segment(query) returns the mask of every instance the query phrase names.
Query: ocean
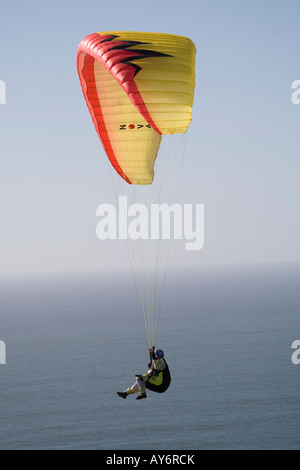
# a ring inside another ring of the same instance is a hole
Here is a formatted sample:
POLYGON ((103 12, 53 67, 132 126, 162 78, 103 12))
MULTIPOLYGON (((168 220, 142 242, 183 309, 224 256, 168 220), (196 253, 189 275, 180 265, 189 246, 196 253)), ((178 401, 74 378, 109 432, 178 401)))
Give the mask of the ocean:
POLYGON ((300 365, 293 364, 291 344, 300 338, 300 267, 263 267, 225 268, 203 267, 199 270, 170 272, 167 278, 164 300, 157 338, 157 347, 164 349, 172 375, 172 382, 168 391, 161 395, 149 391, 147 400, 137 401, 133 395, 122 401, 116 394, 134 383, 135 375, 146 371, 148 359, 143 319, 138 309, 130 273, 97 273, 2 279, 0 290, 0 339, 6 345, 6 364, 0 365, 0 450, 157 450, 294 450, 300 448, 300 386, 300 365))

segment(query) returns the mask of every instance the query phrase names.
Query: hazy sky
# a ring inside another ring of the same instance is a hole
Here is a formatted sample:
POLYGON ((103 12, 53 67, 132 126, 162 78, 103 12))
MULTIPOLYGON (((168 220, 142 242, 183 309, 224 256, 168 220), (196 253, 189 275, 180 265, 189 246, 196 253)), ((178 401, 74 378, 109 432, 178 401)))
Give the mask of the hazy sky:
POLYGON ((190 37, 197 46, 196 88, 192 122, 187 136, 179 202, 205 204, 205 245, 203 250, 196 252, 185 251, 182 243, 175 244, 171 263, 186 268, 208 264, 243 263, 299 263, 300 218, 299 213, 300 189, 300 154, 299 150, 300 106, 292 103, 292 82, 300 79, 299 51, 300 37, 300 0, 185 0, 156 0, 136 2, 88 0, 17 1, 1 2, 0 42, 1 46, 0 80, 6 84, 6 104, 0 104, 0 276, 18 273, 89 270, 126 267, 127 253, 122 241, 101 241, 96 238, 96 208, 100 203, 115 202, 106 157, 95 131, 83 98, 76 70, 76 52, 78 44, 86 35, 103 30, 136 30, 174 33, 190 37))

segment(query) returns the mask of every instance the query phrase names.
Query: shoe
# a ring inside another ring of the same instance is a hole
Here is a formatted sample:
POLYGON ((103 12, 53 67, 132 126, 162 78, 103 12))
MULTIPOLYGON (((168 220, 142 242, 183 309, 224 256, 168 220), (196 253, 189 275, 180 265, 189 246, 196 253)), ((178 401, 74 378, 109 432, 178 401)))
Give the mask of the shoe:
POLYGON ((147 397, 146 393, 142 393, 135 399, 138 400, 139 400, 147 398, 147 397))
POLYGON ((117 392, 117 395, 122 398, 125 399, 126 399, 128 394, 125 392, 117 392))
POLYGON ((138 379, 143 380, 142 377, 142 375, 135 374, 137 375, 134 376, 138 379))

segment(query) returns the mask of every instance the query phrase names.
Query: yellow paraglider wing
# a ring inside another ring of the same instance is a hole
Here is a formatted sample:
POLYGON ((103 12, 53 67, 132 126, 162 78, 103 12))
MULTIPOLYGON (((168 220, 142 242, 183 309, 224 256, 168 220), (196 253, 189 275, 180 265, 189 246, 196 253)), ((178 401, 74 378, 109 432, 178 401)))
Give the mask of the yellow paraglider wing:
POLYGON ((130 32, 103 32, 91 34, 81 41, 77 54, 77 66, 83 92, 96 129, 111 163, 124 180, 132 184, 151 184, 154 177, 154 165, 161 139, 161 134, 185 133, 191 121, 195 81, 195 58, 196 50, 192 41, 186 37, 156 33, 130 32))

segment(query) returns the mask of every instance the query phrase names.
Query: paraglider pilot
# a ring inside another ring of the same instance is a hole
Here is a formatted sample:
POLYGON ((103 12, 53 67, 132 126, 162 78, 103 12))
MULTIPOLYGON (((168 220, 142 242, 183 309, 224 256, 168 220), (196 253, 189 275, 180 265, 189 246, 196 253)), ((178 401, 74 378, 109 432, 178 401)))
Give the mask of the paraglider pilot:
POLYGON ((149 349, 150 358, 151 360, 148 365, 149 368, 146 374, 142 375, 136 375, 136 382, 130 387, 123 392, 117 392, 117 395, 124 399, 126 399, 128 395, 134 394, 140 392, 136 399, 139 400, 147 398, 146 392, 146 388, 159 393, 163 393, 168 387, 170 383, 170 376, 167 364, 164 358, 164 353, 161 349, 157 350, 153 347, 152 349, 149 349), (164 376, 164 372, 168 372, 164 376))

